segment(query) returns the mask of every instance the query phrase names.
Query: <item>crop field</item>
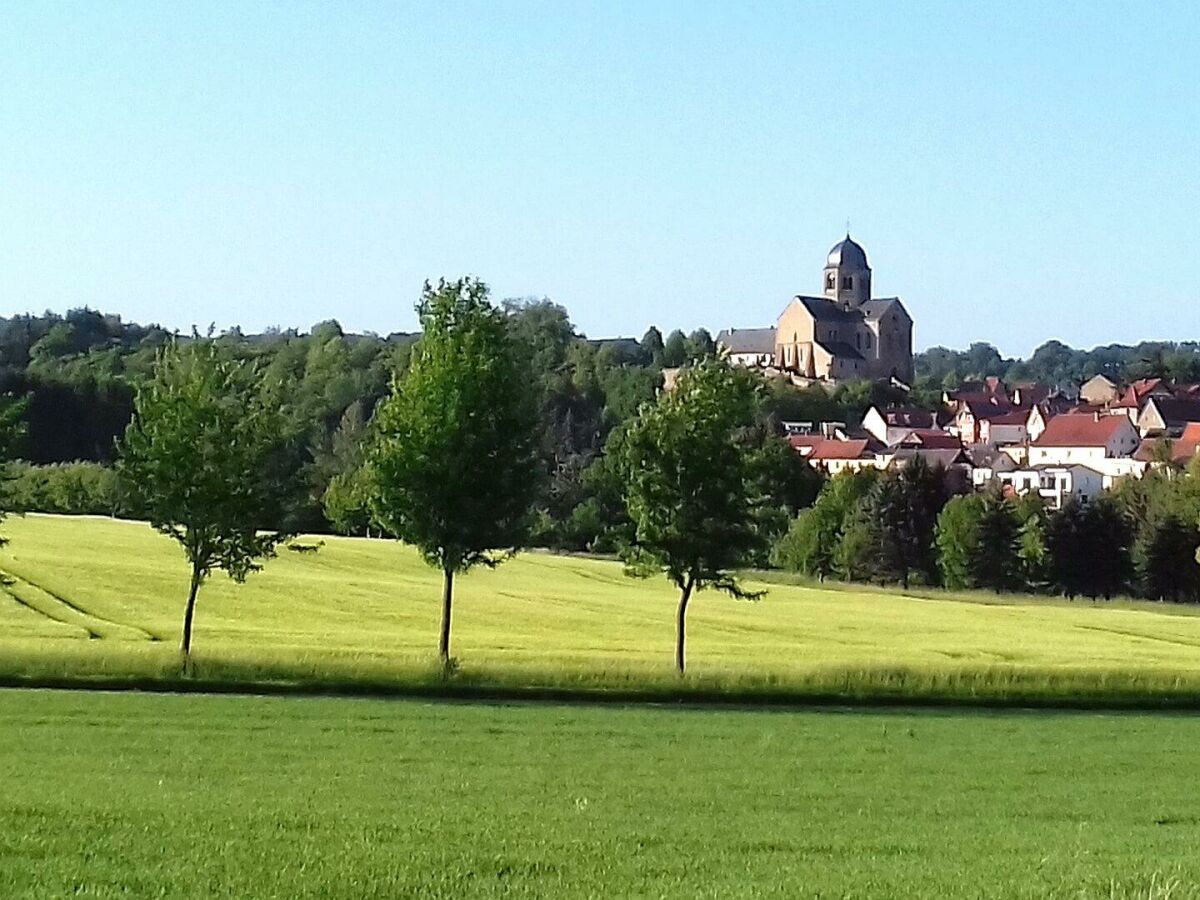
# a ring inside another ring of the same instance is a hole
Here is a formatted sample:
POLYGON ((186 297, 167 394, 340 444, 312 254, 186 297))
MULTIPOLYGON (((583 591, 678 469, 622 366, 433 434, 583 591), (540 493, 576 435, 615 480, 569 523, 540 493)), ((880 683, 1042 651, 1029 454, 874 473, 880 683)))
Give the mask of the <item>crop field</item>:
MULTIPOLYGON (((790 696, 997 699, 1014 701, 1099 698, 1200 703, 1200 617, 1187 607, 979 597, 916 596, 847 588, 770 584, 763 600, 748 603, 707 591, 697 596, 689 612, 689 676, 682 683, 671 670, 675 595, 664 580, 629 580, 617 562, 527 552, 492 571, 476 571, 458 579, 451 652, 460 660, 456 684, 622 691, 703 691, 790 696)), ((286 550, 242 586, 217 574, 200 592, 194 646, 197 679, 394 687, 435 681, 434 660, 441 575, 422 564, 413 550, 385 540, 304 538, 316 552, 286 550)), ((10 683, 55 683, 55 679, 174 678, 179 672, 178 643, 188 576, 178 547, 143 524, 95 518, 30 516, 6 520, 0 566, 7 580, 0 598, 0 676, 10 683)))
POLYGON ((940 711, 812 712, 538 704, 506 705, 373 699, 228 697, 8 690, 0 692, 0 880, 5 897, 85 896, 372 897, 554 896, 737 897, 1194 897, 1200 884, 1200 800, 1195 775, 1200 719, 1174 714, 940 711))

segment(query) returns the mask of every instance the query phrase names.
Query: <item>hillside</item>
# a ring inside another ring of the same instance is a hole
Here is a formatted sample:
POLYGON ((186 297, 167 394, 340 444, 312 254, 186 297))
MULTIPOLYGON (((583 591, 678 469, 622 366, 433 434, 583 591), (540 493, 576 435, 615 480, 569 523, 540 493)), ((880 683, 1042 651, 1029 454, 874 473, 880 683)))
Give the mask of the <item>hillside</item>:
MULTIPOLYGON (((709 591, 698 596, 689 617, 690 686, 810 693, 1009 696, 1012 692, 1081 697, 1103 693, 1200 697, 1200 620, 1190 608, 1035 601, 987 602, 772 584, 763 600, 743 603, 709 591)), ((242 586, 217 576, 201 591, 194 644, 201 673, 212 677, 397 682, 423 677, 434 655, 440 578, 412 550, 387 541, 328 537, 306 539, 318 552, 285 552, 242 586)), ((154 675, 173 673, 186 583, 185 565, 175 545, 143 524, 96 518, 29 516, 4 523, 10 542, 0 553, 0 566, 11 580, 0 600, 0 676, 154 675)), ((628 580, 615 562, 527 552, 493 571, 476 571, 460 580, 452 645, 463 678, 476 684, 539 684, 629 688, 677 685, 671 672, 674 595, 665 582, 628 580)))

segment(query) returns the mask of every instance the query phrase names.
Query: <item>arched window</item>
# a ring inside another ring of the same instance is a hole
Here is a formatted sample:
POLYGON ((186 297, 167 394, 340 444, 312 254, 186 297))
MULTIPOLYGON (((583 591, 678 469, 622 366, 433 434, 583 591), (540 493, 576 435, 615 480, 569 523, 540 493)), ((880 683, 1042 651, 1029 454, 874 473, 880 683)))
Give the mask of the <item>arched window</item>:
POLYGON ((835 277, 832 272, 826 274, 826 289, 831 291, 834 287, 835 281, 835 277))
POLYGON ((842 281, 842 289, 851 289, 853 286, 853 280, 852 276, 843 276, 842 281))

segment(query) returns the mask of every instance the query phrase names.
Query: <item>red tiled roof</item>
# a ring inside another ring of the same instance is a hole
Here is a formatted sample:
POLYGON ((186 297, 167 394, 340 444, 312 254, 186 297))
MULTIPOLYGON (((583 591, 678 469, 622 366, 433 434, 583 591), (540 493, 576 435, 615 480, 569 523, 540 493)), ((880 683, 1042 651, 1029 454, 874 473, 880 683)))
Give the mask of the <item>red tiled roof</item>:
MULTIPOLYGON (((1192 438, 1182 437, 1171 442, 1171 459, 1173 463, 1185 464, 1195 457, 1200 449, 1200 433, 1192 438)), ((1158 454, 1158 449, 1166 439, 1160 438, 1144 439, 1134 455, 1135 459, 1144 462, 1154 462, 1158 454)))
POLYGON ((1140 408, 1142 400, 1149 394, 1165 386, 1163 379, 1159 378, 1138 379, 1130 384, 1118 401, 1112 405, 1122 408, 1140 408))
POLYGON ((816 446, 808 458, 814 460, 850 460, 863 458, 868 449, 868 441, 865 439, 842 441, 826 439, 816 446))
POLYGON ((1131 425, 1127 417, 1118 415, 1062 415, 1051 419, 1043 432, 1032 445, 1042 447, 1097 447, 1104 446, 1120 428, 1131 425))
POLYGON ((821 435, 788 435, 787 440, 792 449, 800 451, 806 448, 812 449, 818 446, 827 439, 821 435))

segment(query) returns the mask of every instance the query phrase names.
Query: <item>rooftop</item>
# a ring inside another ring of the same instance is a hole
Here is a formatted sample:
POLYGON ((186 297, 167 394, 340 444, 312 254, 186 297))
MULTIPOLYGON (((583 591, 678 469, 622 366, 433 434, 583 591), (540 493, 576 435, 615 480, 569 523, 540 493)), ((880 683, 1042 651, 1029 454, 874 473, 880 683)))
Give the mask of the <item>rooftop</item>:
POLYGON ((1032 445, 1038 447, 1104 447, 1120 429, 1132 427, 1127 417, 1116 415, 1062 415, 1053 418, 1048 422, 1044 431, 1032 445))

